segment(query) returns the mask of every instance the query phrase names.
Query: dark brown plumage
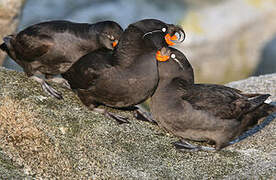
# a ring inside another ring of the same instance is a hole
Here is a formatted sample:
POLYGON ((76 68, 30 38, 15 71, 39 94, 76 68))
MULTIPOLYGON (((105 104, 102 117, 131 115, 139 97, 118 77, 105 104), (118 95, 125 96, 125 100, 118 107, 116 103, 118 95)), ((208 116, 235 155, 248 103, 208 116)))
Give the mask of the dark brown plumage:
POLYGON ((94 24, 80 23, 75 23, 67 21, 50 21, 48 22, 44 22, 30 26, 15 35, 11 35, 4 38, 4 42, 0 47, 2 50, 7 52, 9 56, 21 66, 28 77, 31 77, 35 80, 41 83, 44 90, 57 98, 62 98, 61 94, 55 90, 43 80, 33 75, 45 75, 46 79, 67 85, 63 78, 54 78, 54 76, 67 71, 71 66, 75 62, 82 56, 92 51, 102 48, 106 48, 113 49, 113 45, 117 43, 120 36, 123 31, 121 27, 116 22, 108 21, 99 22, 94 24))
POLYGON ((160 80, 157 89, 152 97, 150 106, 152 115, 157 122, 159 126, 163 128, 182 139, 189 139, 199 141, 205 141, 214 142, 217 150, 227 146, 230 141, 253 125, 257 123, 259 119, 268 115, 276 110, 274 106, 264 103, 264 101, 268 98, 269 94, 246 94, 236 89, 221 85, 209 84, 194 84, 194 76, 192 67, 184 55, 180 51, 168 47, 167 52, 171 57, 167 62, 158 62, 159 76, 160 80))
POLYGON ((62 74, 62 75, 69 83, 72 88, 75 89, 79 97, 84 104, 92 110, 100 111, 110 116, 110 113, 97 109, 96 107, 101 104, 112 107, 121 108, 132 106, 145 100, 152 95, 157 86, 158 80, 157 62, 155 56, 158 49, 152 41, 149 35, 156 32, 161 32, 160 35, 163 41, 166 34, 174 35, 176 33, 182 34, 183 30, 181 28, 167 24, 161 21, 152 19, 146 19, 132 24, 128 26, 121 36, 118 45, 113 52, 106 49, 101 49, 90 53, 79 59, 67 72, 62 74))

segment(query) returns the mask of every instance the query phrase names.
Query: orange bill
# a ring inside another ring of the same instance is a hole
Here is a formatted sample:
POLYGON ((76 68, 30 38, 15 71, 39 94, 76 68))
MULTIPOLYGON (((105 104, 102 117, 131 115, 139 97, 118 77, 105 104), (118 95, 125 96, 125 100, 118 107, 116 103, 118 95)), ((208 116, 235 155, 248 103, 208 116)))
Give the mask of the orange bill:
POLYGON ((112 44, 113 48, 114 47, 118 44, 117 43, 115 40, 112 44))
POLYGON ((171 57, 162 55, 160 51, 157 51, 156 55, 156 59, 159 61, 165 61, 169 60, 169 58, 171 57))
POLYGON ((170 46, 175 45, 175 43, 171 41, 174 40, 176 38, 177 40, 177 36, 176 35, 170 36, 169 32, 167 35, 166 33, 165 39, 166 43, 170 46))
POLYGON ((174 36, 171 36, 171 40, 178 40, 178 37, 176 35, 172 35, 174 36))

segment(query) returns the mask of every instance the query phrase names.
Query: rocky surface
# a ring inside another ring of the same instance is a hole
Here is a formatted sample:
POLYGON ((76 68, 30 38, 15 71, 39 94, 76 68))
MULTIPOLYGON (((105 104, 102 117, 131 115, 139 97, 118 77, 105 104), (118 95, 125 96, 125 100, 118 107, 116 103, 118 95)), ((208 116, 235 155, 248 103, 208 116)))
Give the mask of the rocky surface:
POLYGON ((188 11, 181 23, 186 33, 186 39, 179 49, 186 53, 188 58, 197 70, 195 72, 197 81, 204 82, 214 82, 223 83, 248 77, 253 72, 260 60, 263 47, 275 36, 276 30, 276 5, 276 0, 268 0, 264 1, 260 0, 231 0, 229 1, 224 1, 216 5, 201 9, 192 9, 188 11))
MULTIPOLYGON (((84 179, 89 177, 95 179, 171 179, 175 178, 183 179, 274 179, 276 174, 275 139, 276 120, 271 123, 260 132, 235 145, 226 148, 219 152, 204 152, 188 153, 176 151, 171 143, 177 139, 152 124, 132 119, 132 112, 114 111, 130 118, 130 124, 119 125, 114 120, 108 119, 101 115, 87 110, 73 93, 59 87, 55 87, 64 94, 64 100, 60 101, 52 98, 43 92, 38 84, 30 80, 22 73, 0 68, 0 179, 45 178, 57 178, 84 179)), ((250 92, 272 93, 271 99, 276 101, 276 74, 255 77, 232 83, 228 85, 250 92)))
POLYGON ((276 71, 276 33, 274 37, 274 38, 266 44, 262 51, 260 58, 259 58, 260 60, 253 74, 254 75, 256 76, 266 74, 275 73, 276 71))
MULTIPOLYGON (((21 12, 21 8, 23 7, 25 0, 0 0, 0 43, 2 43, 2 38, 7 35, 10 34, 11 34, 15 31, 20 19, 21 12)), ((6 55, 6 54, 1 51, 0 52, 0 65, 2 65, 4 59, 6 55)))

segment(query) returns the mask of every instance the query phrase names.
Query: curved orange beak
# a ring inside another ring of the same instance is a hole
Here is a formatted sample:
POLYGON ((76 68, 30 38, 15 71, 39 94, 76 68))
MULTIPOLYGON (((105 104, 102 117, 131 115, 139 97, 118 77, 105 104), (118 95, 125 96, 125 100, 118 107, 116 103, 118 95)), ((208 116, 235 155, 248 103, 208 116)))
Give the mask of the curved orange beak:
POLYGON ((164 61, 162 62, 169 60, 170 57, 169 56, 165 56, 161 54, 161 51, 157 51, 156 55, 156 59, 159 61, 164 61))
POLYGON ((113 48, 117 46, 116 45, 118 44, 118 41, 114 41, 112 44, 113 48))
POLYGON ((166 43, 170 46, 177 44, 171 41, 173 40, 177 40, 178 39, 176 35, 171 36, 169 33, 165 35, 165 39, 166 43))

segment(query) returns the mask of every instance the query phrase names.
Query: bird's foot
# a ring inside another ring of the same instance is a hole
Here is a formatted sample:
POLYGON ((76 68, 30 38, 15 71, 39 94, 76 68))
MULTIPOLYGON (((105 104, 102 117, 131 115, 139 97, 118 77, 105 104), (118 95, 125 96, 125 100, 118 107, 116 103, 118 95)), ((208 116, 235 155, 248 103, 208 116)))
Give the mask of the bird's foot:
POLYGON ((96 109, 94 105, 90 105, 89 108, 90 109, 94 111, 95 112, 97 112, 102 114, 109 118, 114 119, 120 124, 127 123, 129 123, 128 118, 121 116, 117 114, 112 113, 107 111, 106 109, 97 108, 96 109))
POLYGON ((66 79, 62 84, 62 86, 68 89, 72 90, 71 86, 70 85, 66 79))
POLYGON ((42 87, 45 92, 51 96, 56 98, 60 100, 61 99, 63 99, 62 94, 49 85, 49 84, 42 79, 34 75, 29 77, 31 78, 29 79, 31 79, 41 84, 42 87))
POLYGON ((194 145, 182 140, 178 141, 173 143, 176 148, 177 149, 181 151, 190 152, 203 151, 215 151, 216 149, 211 147, 201 146, 194 145))
POLYGON ((71 90, 71 87, 67 80, 61 77, 51 77, 53 78, 49 78, 48 81, 49 81, 60 84, 64 87, 71 90))
POLYGON ((62 93, 59 92, 52 87, 46 82, 45 81, 42 83, 42 87, 44 91, 53 97, 54 97, 60 100, 63 99, 62 93))
POLYGON ((150 113, 141 109, 142 108, 137 107, 137 108, 138 109, 134 110, 134 114, 133 115, 136 119, 144 121, 150 122, 154 124, 158 124, 157 123, 152 117, 150 113))
POLYGON ((129 123, 128 118, 124 117, 120 115, 109 112, 106 112, 106 116, 110 118, 115 119, 119 124, 128 123, 129 123))

